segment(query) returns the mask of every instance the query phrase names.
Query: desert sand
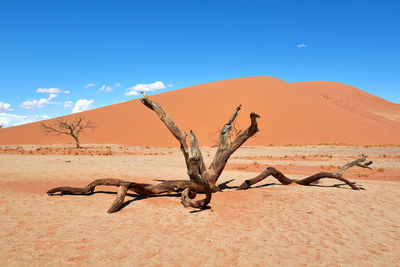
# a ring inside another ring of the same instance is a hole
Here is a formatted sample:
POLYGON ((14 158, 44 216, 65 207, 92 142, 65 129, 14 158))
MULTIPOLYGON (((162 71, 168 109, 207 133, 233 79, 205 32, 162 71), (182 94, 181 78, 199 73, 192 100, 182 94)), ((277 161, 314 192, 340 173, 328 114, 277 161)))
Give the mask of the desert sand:
MULTIPOLYGON (((243 104, 237 120, 237 128, 244 128, 248 126, 250 112, 255 112, 262 116, 259 120, 260 133, 245 144, 261 146, 269 145, 341 143, 354 145, 375 144, 400 144, 400 104, 395 104, 345 84, 325 81, 313 82, 288 83, 277 78, 262 76, 227 80, 198 85, 152 96, 152 99, 160 103, 184 131, 193 130, 202 146, 212 146, 217 143, 219 131, 238 105, 243 104)), ((80 138, 83 144, 120 144, 138 146, 176 146, 176 141, 154 113, 152 113, 138 99, 104 107, 65 117, 70 119, 77 115, 83 116, 95 122, 98 126, 93 132, 89 131, 80 138)), ((7 145, 36 144, 40 145, 59 144, 71 144, 71 139, 67 136, 46 136, 40 131, 39 122, 25 125, 0 129, 0 144, 7 145)))
MULTIPOLYGON (((224 191, 213 194, 210 209, 199 211, 182 207, 179 196, 174 195, 143 198, 131 195, 126 198, 126 205, 118 212, 110 215, 106 212, 114 199, 116 188, 100 187, 92 196, 47 196, 45 192, 50 188, 63 185, 84 186, 93 179, 111 177, 154 184, 156 179, 187 179, 185 166, 181 153, 177 147, 136 147, 117 145, 91 145, 79 150, 62 146, 2 146, 0 150, 0 266, 73 266, 144 266, 278 266, 396 266, 400 261, 400 160, 400 147, 326 146, 275 146, 241 147, 232 157, 218 182, 228 184, 224 191), (303 177, 317 171, 335 171, 337 167, 355 158, 362 152, 374 161, 373 170, 354 168, 345 173, 345 177, 364 186, 365 191, 355 191, 346 186, 332 187, 337 181, 324 180, 316 186, 278 185, 272 177, 267 179, 254 188, 244 191, 236 191, 234 187, 253 177, 267 166, 277 166, 291 177, 303 177)), ((217 149, 204 146, 203 154, 208 164, 217 149)))

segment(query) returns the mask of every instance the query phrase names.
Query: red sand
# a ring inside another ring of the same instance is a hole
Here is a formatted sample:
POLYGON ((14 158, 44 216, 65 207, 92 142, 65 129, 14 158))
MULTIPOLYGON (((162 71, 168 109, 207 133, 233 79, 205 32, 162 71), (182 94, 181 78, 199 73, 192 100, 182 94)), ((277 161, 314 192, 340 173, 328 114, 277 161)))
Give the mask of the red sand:
MULTIPOLYGON (((353 191, 348 186, 332 187, 337 181, 324 178, 318 186, 277 185, 276 180, 270 177, 249 190, 237 191, 232 187, 212 195, 211 209, 198 212, 183 208, 178 195, 138 198, 133 194, 126 195, 124 209, 114 214, 107 214, 107 210, 115 198, 116 187, 96 187, 96 193, 90 196, 46 196, 45 191, 56 186, 83 186, 93 179, 111 177, 137 182, 156 183, 155 179, 187 179, 186 169, 180 148, 152 148, 108 145, 91 147, 82 150, 96 154, 71 155, 65 152, 75 149, 62 147, 22 146, 17 150, 0 151, 0 266, 192 266, 398 266, 400 259, 400 207, 398 203, 400 192, 399 161, 400 147, 364 147, 360 146, 342 147, 329 146, 273 147, 241 147, 229 162, 230 166, 249 166, 246 171, 226 168, 218 182, 234 187, 255 176, 259 170, 271 165, 287 171, 291 178, 299 178, 317 171, 315 165, 332 172, 330 165, 339 166, 364 153, 375 163, 371 166, 376 170, 349 169, 345 177, 360 184, 367 190, 353 191), (397 181, 384 181, 397 175, 397 181), (109 151, 113 152, 106 157, 103 153, 109 151), (33 155, 20 152, 33 151, 33 155), (256 161, 259 167, 253 169, 256 161)), ((202 147, 205 164, 210 164, 217 148, 202 147)))
MULTIPOLYGON (((261 76, 235 79, 203 84, 153 96, 151 98, 161 104, 184 131, 194 130, 202 146, 206 145, 211 146, 217 142, 218 131, 231 115, 238 104, 243 104, 238 120, 238 126, 244 129, 248 124, 248 114, 253 111, 261 115, 259 122, 260 133, 245 144, 250 145, 268 145, 337 143, 356 144, 400 144, 400 105, 392 103, 345 84, 330 82, 310 82, 290 83, 271 77, 261 76)), ((175 146, 177 142, 153 112, 148 110, 138 99, 84 112, 80 115, 95 121, 99 127, 81 136, 81 143, 138 145, 151 146, 175 146)), ((39 122, 0 130, 0 145, 23 144, 73 144, 72 139, 67 136, 46 136, 40 131, 39 122)))

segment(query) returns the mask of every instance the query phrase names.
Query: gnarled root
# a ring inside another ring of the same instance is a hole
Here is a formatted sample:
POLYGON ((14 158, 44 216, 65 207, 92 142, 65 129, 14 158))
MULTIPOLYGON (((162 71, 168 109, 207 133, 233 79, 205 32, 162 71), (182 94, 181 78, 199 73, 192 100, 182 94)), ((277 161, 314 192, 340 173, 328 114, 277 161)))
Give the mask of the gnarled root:
MULTIPOLYGON (((95 187, 100 185, 115 186, 119 187, 116 197, 108 212, 111 213, 118 211, 123 203, 128 190, 130 190, 140 195, 149 196, 169 193, 174 192, 181 192, 188 188, 193 193, 206 193, 206 198, 201 202, 194 204, 196 208, 203 206, 203 204, 205 208, 210 201, 212 192, 216 192, 217 188, 216 187, 210 188, 209 186, 207 192, 204 190, 206 186, 197 184, 191 181, 183 180, 176 180, 166 181, 156 184, 137 183, 113 178, 109 178, 105 179, 98 179, 92 182, 85 187, 81 188, 75 187, 58 187, 48 190, 47 194, 52 196, 57 194, 62 195, 68 194, 79 195, 88 195, 93 194, 95 187)), ((188 203, 197 203, 193 200, 188 203)))
POLYGON ((119 210, 122 205, 124 201, 124 199, 128 189, 129 183, 127 183, 120 186, 115 199, 113 203, 107 212, 109 213, 113 213, 119 210))
POLYGON ((364 189, 361 187, 357 186, 355 182, 351 182, 348 180, 342 177, 343 173, 348 169, 354 166, 371 169, 369 166, 374 162, 370 161, 366 162, 366 156, 361 154, 361 157, 353 161, 342 166, 340 170, 334 173, 322 172, 313 175, 300 180, 296 179, 292 179, 287 177, 281 172, 273 167, 268 167, 261 173, 257 176, 251 179, 247 180, 238 187, 238 190, 243 190, 247 189, 251 186, 263 180, 271 175, 284 185, 287 185, 292 183, 296 183, 300 185, 309 185, 314 183, 318 181, 323 178, 327 178, 334 179, 344 182, 352 188, 352 189, 357 190, 364 189))
POLYGON ((127 181, 120 180, 120 179, 107 178, 105 179, 98 179, 90 183, 85 187, 81 188, 71 187, 58 187, 48 190, 47 193, 49 195, 55 195, 58 193, 61 195, 65 194, 69 194, 86 195, 92 194, 96 186, 102 185, 113 186, 119 186, 123 183, 127 183, 127 181))
POLYGON ((190 207, 202 209, 205 209, 210 202, 211 200, 211 193, 206 193, 206 198, 198 200, 194 200, 195 196, 196 198, 196 193, 188 188, 184 190, 181 195, 181 203, 182 203, 184 207, 190 207))

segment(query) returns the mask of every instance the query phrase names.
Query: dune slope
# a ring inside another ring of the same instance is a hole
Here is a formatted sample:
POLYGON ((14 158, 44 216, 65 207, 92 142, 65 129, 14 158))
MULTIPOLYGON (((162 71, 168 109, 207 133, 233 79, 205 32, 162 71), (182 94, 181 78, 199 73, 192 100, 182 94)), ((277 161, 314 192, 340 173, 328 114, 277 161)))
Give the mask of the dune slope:
MULTIPOLYGON (((160 103, 184 131, 194 130, 202 146, 211 146, 217 143, 218 131, 229 118, 238 104, 243 104, 238 120, 237 128, 247 128, 249 112, 255 112, 261 115, 259 122, 260 133, 250 140, 246 145, 268 145, 336 143, 359 144, 400 144, 400 105, 392 103, 345 84, 330 82, 308 82, 290 83, 271 77, 261 76, 226 80, 194 86, 152 96, 152 99, 160 103)), ((81 144, 116 144, 154 146, 176 146, 176 141, 154 113, 148 109, 137 99, 84 112, 79 114, 96 122, 98 126, 93 132, 89 131, 81 136, 81 144)), ((65 136, 46 136, 40 130, 38 122, 0 130, 0 145, 22 144, 73 144, 72 138, 65 136)), ((78 114, 64 116, 70 119, 78 114)))

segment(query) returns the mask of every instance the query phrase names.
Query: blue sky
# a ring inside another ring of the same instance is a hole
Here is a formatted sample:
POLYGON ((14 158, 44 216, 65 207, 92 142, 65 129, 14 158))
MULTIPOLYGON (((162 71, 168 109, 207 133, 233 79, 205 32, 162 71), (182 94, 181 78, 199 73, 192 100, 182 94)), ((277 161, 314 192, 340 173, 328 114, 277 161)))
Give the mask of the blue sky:
POLYGON ((0 122, 9 126, 68 114, 72 112, 99 107, 137 98, 134 90, 149 89, 151 94, 219 80, 250 76, 273 76, 289 82, 316 80, 329 80, 349 84, 393 102, 400 103, 400 1, 337 0, 333 1, 288 1, 282 0, 266 1, 204 1, 200 0, 172 1, 54 1, 8 1, 0 0, 0 122))

